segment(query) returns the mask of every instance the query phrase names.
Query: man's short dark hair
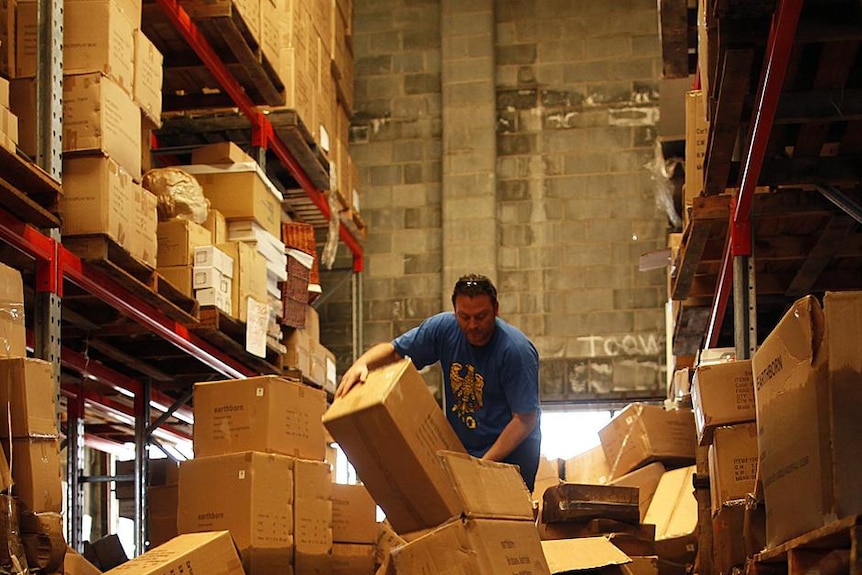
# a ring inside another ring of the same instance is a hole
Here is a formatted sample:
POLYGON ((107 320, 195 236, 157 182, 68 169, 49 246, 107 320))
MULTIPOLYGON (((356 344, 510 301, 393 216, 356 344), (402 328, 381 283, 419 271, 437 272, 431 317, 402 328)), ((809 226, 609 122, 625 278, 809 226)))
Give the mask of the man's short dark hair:
POLYGON ((493 305, 497 306, 497 291, 492 281, 486 276, 479 274, 467 274, 459 278, 454 287, 452 297, 452 302, 454 307, 457 296, 464 295, 471 297, 484 294, 489 296, 493 305))

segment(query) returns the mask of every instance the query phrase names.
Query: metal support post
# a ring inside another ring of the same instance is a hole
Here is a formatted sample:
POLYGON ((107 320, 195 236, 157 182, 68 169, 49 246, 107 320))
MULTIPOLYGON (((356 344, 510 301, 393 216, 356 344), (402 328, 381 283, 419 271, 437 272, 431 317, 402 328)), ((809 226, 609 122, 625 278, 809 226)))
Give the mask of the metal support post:
POLYGON ((363 324, 364 320, 362 303, 363 299, 363 276, 362 272, 356 272, 352 274, 351 281, 352 296, 351 300, 352 306, 352 356, 355 360, 364 350, 363 324))
POLYGON ((141 393, 135 395, 135 510, 134 533, 135 557, 143 554, 146 538, 147 509, 146 494, 146 489, 148 474, 147 431, 150 420, 150 391, 151 385, 149 379, 143 381, 141 393))
POLYGON ((82 479, 84 464, 84 413, 83 384, 79 384, 79 393, 74 397, 67 397, 67 476, 68 488, 67 493, 68 529, 67 540, 72 548, 80 552, 83 552, 83 538, 82 527, 84 511, 83 483, 82 479))

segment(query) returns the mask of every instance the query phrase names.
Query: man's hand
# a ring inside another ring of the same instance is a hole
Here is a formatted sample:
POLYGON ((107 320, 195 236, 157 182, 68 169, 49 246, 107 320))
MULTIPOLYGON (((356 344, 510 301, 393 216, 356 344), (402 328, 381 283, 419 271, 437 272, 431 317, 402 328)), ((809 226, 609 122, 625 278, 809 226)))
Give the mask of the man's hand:
POLYGON ((357 361, 344 373, 335 393, 335 398, 339 398, 344 396, 357 384, 364 384, 367 378, 369 370, 367 364, 363 362, 357 361))
POLYGON ((402 359, 396 352, 391 342, 376 344, 356 360, 352 366, 344 373, 335 393, 335 398, 343 397, 358 384, 364 384, 370 370, 402 359))

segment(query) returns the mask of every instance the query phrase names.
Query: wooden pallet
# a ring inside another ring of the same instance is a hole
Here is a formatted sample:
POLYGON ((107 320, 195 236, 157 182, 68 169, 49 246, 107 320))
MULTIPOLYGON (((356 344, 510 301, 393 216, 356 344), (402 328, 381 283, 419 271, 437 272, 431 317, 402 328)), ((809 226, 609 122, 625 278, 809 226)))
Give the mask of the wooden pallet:
POLYGON ((159 274, 150 266, 136 259, 127 251, 107 236, 101 235, 63 237, 63 245, 83 261, 90 265, 99 269, 131 293, 159 310, 167 316, 185 325, 194 325, 198 323, 198 302, 184 294, 159 274))
POLYGON ((245 349, 246 335, 246 324, 235 319, 214 306, 206 306, 199 309, 200 323, 192 329, 198 335, 238 360, 263 374, 281 374, 281 370, 277 366, 280 362, 279 353, 267 346, 266 359, 253 356, 245 349))
MULTIPOLYGON (((250 147, 252 132, 250 123, 245 116, 236 112, 226 112, 216 113, 202 111, 164 117, 162 128, 155 133, 160 148, 169 150, 173 148, 188 150, 195 147, 215 142, 231 141, 244 148, 250 147)), ((321 190, 329 189, 329 161, 316 143, 297 112, 286 109, 270 110, 267 116, 274 130, 297 163, 316 187, 321 190)), ((275 173, 284 188, 296 190, 296 198, 289 192, 286 197, 289 204, 301 200, 308 204, 308 199, 285 167, 280 166, 273 154, 268 163, 268 172, 275 173)))
MULTIPOLYGON (((276 69, 262 52, 258 41, 230 2, 221 2, 215 11, 210 3, 183 3, 201 34, 245 91, 254 104, 278 106, 285 104, 284 86, 276 69)), ((166 16, 160 6, 154 3, 144 3, 142 29, 164 56, 163 107, 164 111, 221 107, 235 105, 216 78, 202 62, 166 16)))
POLYGON ((841 574, 862 575, 862 548, 859 543, 862 538, 862 515, 856 515, 835 522, 795 538, 781 545, 754 555, 746 564, 746 575, 774 575, 778 574, 797 575, 808 575, 812 574, 833 575, 841 574))
POLYGON ((35 164, 0 146, 0 205, 13 215, 25 222, 44 228, 55 228, 60 226, 59 214, 59 199, 62 193, 61 185, 35 164))

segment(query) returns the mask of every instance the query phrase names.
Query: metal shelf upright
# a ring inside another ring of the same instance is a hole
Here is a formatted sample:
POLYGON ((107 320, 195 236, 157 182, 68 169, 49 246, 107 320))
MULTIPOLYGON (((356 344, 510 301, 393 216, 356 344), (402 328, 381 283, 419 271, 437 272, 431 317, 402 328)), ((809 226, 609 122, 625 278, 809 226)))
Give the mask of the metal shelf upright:
POLYGON ((733 202, 724 253, 705 337, 706 347, 716 347, 731 290, 734 289, 734 326, 736 354, 740 358, 750 358, 756 348, 756 311, 752 246, 751 212, 755 190, 763 165, 771 130, 775 117, 803 4, 803 0, 780 0, 772 19, 762 72, 756 95, 754 113, 745 147, 739 181, 739 191, 733 202))

